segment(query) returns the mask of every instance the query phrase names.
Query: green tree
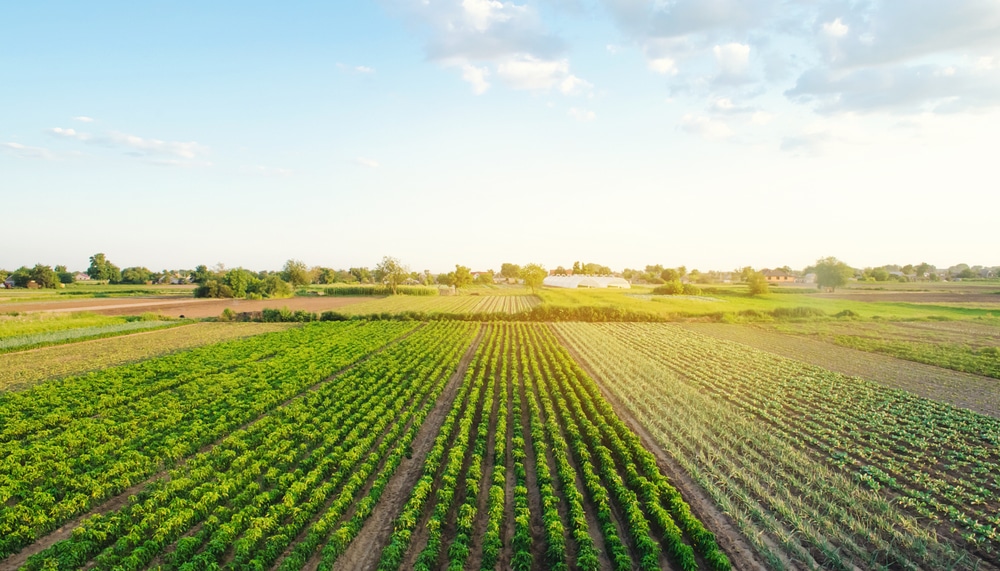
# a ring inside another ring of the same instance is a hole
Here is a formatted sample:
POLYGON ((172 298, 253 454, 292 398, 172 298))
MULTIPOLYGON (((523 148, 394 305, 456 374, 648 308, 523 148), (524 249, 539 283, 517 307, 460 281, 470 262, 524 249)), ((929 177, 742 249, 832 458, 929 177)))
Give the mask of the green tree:
POLYGON ((98 253, 90 257, 90 265, 86 272, 93 280, 107 281, 111 283, 118 283, 121 278, 120 269, 108 260, 104 253, 98 253))
POLYGON ((520 277, 523 279, 526 286, 531 288, 532 292, 535 292, 542 284, 545 278, 548 274, 544 267, 538 264, 532 263, 524 265, 521 269, 520 277))
POLYGON ((58 276, 50 266, 41 264, 36 264, 29 273, 29 280, 35 281, 37 285, 43 288, 56 288, 59 281, 58 276))
POLYGON ((290 297, 293 293, 293 287, 275 274, 270 274, 263 279, 255 282, 249 286, 249 293, 256 294, 264 298, 281 298, 290 297))
POLYGON ((398 288, 409 276, 409 268, 401 263, 396 257, 385 256, 382 260, 376 267, 373 273, 375 278, 378 282, 389 286, 394 296, 397 292, 398 288))
POLYGON ((28 282, 31 280, 31 269, 25 266, 21 266, 9 275, 13 280, 15 288, 16 287, 22 288, 27 287, 28 282))
POLYGON ((256 275, 249 271, 238 267, 227 272, 223 281, 227 285, 231 288, 233 297, 238 298, 244 298, 260 280, 256 275))
POLYGON ((670 268, 666 268, 660 272, 659 276, 664 282, 668 282, 678 281, 681 276, 679 272, 675 269, 670 268))
POLYGON ((471 269, 468 267, 456 264, 452 285, 454 285, 456 289, 467 287, 473 283, 473 278, 471 274, 471 269))
POLYGON ((500 274, 506 278, 511 279, 516 279, 520 277, 520 266, 516 264, 510 263, 502 263, 500 274))
POLYGON ((6 280, 8 276, 12 273, 8 271, 3 269, 0 269, 0 286, 2 286, 2 282, 6 280))
POLYGON ((65 265, 58 265, 54 267, 54 270, 57 275, 59 282, 65 284, 71 284, 75 282, 75 274, 69 271, 65 265))
POLYGON ((152 279, 152 272, 144 267, 129 267, 121 270, 120 283, 131 284, 144 284, 152 279))
POLYGON ((192 280, 194 283, 203 284, 210 279, 213 279, 213 274, 206 265, 202 264, 197 266, 191 273, 192 280))
POLYGON ((766 294, 769 292, 769 285, 767 280, 763 273, 758 271, 754 271, 749 276, 746 281, 751 296, 766 294))
POLYGON ((292 259, 288 259, 284 265, 281 276, 284 280, 289 283, 294 287, 304 286, 309 284, 313 281, 308 267, 303 261, 292 259))
POLYGON ((832 292, 838 287, 845 285, 854 272, 850 266, 834 257, 828 257, 818 260, 815 266, 815 272, 817 276, 817 283, 820 288, 829 288, 832 292))
POLYGON ((315 267, 312 271, 315 276, 315 279, 318 284, 323 284, 325 285, 337 283, 337 271, 331 268, 321 267, 315 267))
POLYGON ((491 270, 481 273, 476 277, 475 282, 480 285, 490 285, 494 283, 495 272, 491 270))
POLYGON ((364 267, 353 267, 348 270, 354 277, 357 282, 362 283, 372 283, 372 272, 368 268, 364 267))

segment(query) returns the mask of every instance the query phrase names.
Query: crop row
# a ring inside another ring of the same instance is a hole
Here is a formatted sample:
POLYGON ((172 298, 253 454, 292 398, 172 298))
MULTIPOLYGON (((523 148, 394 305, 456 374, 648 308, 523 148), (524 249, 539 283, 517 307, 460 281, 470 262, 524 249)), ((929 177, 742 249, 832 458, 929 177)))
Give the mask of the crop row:
POLYGON ((412 324, 371 323, 308 327, 198 349, 87 375, 45 383, 22 392, 0 394, 0 557, 5 557, 68 520, 192 454, 413 328, 412 324))
POLYGON ((76 568, 84 565, 97 569, 137 569, 155 566, 165 569, 300 569, 316 557, 325 569, 355 536, 402 458, 407 454, 418 429, 440 395, 476 329, 468 324, 434 324, 422 328, 344 373, 282 405, 249 427, 235 431, 210 450, 193 456, 166 477, 155 480, 121 509, 86 519, 68 539, 29 559, 25 569, 76 568))
MULTIPOLYGON (((611 390, 726 512, 731 514, 746 536, 773 568, 785 568, 788 560, 804 561, 807 567, 842 568, 890 565, 902 568, 974 566, 968 555, 937 539, 924 523, 901 512, 900 507, 908 507, 912 484, 895 486, 894 503, 877 491, 882 480, 914 481, 907 457, 925 458, 928 481, 946 482, 976 477, 974 469, 996 452, 984 446, 995 434, 991 420, 869 383, 670 326, 558 324, 554 326, 611 390), (930 454, 960 469, 953 474, 938 473, 930 454), (972 450, 985 455, 975 460, 972 450)), ((963 513, 982 513, 983 508, 970 504, 961 508, 963 513)), ((990 553, 979 540, 973 544, 988 558, 990 553)), ((990 485, 984 473, 978 478, 984 487, 990 485)), ((953 493, 974 494, 974 488, 953 493)))
POLYGON ((481 548, 482 568, 599 569, 603 555, 614 569, 661 569, 663 551, 672 568, 688 570, 704 567, 724 571, 731 565, 710 532, 694 516, 634 433, 619 419, 593 383, 573 361, 546 327, 526 324, 490 324, 473 363, 425 466, 423 475, 395 523, 391 541, 383 549, 379 570, 463 568, 472 549, 481 548), (483 455, 493 442, 493 472, 483 469, 490 461, 483 455), (469 540, 470 530, 483 529, 482 541, 469 540), (504 536, 503 521, 510 522, 510 536, 504 536))

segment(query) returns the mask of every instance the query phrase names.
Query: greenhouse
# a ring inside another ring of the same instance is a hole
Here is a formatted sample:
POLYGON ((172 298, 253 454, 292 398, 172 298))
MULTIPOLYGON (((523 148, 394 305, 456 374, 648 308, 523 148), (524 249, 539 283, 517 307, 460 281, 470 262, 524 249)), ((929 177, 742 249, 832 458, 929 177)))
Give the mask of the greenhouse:
POLYGON ((545 286, 565 288, 613 288, 630 289, 630 283, 623 278, 611 276, 569 275, 550 275, 544 279, 543 284, 545 286))

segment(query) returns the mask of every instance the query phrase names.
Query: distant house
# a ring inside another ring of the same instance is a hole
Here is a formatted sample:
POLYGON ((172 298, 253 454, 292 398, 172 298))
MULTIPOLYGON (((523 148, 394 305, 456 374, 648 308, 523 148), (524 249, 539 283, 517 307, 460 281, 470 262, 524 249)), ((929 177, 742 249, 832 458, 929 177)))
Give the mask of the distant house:
POLYGON ((796 277, 788 272, 779 269, 773 270, 766 269, 761 272, 765 277, 768 283, 795 283, 796 277))
POLYGON ((15 286, 14 278, 12 276, 7 278, 6 279, 3 283, 3 287, 6 289, 13 289, 15 286))
POLYGON ((75 281, 87 281, 91 280, 91 278, 87 273, 83 272, 78 272, 73 275, 75 276, 74 277, 75 281))

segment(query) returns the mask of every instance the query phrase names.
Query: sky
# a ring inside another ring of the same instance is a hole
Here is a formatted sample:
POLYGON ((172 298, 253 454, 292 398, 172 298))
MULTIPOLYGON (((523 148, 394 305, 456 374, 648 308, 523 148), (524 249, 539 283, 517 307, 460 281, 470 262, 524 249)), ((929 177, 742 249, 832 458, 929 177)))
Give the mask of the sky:
POLYGON ((744 266, 801 268, 830 255, 857 267, 914 263, 999 265, 1000 2, 996 0, 381 0, 342 2, 85 2, 0 2, 0 269, 41 263, 85 270, 90 255, 102 251, 117 265, 179 270, 201 264, 276 270, 289 258, 329 267, 373 266, 389 254, 415 270, 448 271, 457 264, 498 271, 502 262, 571 266, 574 261, 599 263, 617 270, 655 264, 722 271, 744 266))

